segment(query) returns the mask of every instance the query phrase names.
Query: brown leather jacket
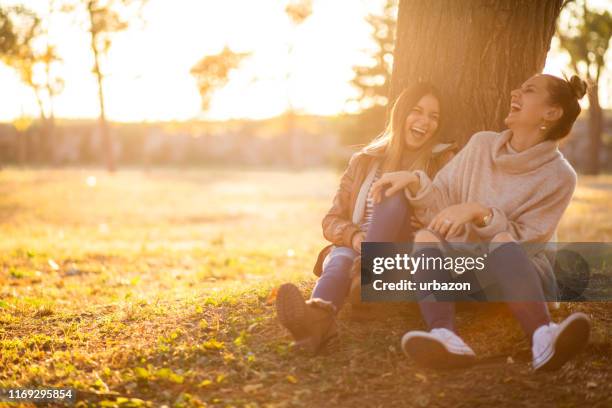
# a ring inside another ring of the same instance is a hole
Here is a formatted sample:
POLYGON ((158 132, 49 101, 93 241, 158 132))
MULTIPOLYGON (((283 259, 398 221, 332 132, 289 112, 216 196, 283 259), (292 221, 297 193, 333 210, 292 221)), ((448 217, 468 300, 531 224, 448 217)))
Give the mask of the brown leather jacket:
MULTIPOLYGON (((341 246, 352 247, 352 239, 354 234, 360 231, 360 227, 352 222, 353 211, 359 191, 372 166, 380 157, 359 151, 352 156, 346 169, 341 178, 340 185, 334 197, 332 206, 323 219, 322 226, 324 238, 332 243, 322 249, 319 254, 313 270, 315 275, 320 276, 322 271, 322 264, 325 258, 334 246, 341 246)), ((444 146, 433 153, 427 165, 426 172, 431 178, 453 157, 455 150, 455 145, 437 145, 444 146)))

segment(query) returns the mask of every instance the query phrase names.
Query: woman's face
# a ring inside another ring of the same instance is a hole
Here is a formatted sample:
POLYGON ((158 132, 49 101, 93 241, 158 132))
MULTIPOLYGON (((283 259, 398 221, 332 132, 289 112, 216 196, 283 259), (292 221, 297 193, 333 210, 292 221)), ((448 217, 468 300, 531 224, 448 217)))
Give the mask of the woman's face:
POLYGON ((524 128, 530 129, 532 128, 536 129, 543 125, 548 121, 556 119, 559 108, 549 105, 549 95, 547 89, 547 78, 538 75, 534 75, 522 84, 520 88, 511 91, 511 102, 510 111, 505 120, 506 125, 511 129, 524 128))
POLYGON ((429 140, 435 133, 438 127, 439 117, 439 104, 438 99, 434 96, 429 94, 422 97, 414 107, 409 111, 404 124, 404 138, 406 146, 410 149, 415 149, 419 148, 429 140))

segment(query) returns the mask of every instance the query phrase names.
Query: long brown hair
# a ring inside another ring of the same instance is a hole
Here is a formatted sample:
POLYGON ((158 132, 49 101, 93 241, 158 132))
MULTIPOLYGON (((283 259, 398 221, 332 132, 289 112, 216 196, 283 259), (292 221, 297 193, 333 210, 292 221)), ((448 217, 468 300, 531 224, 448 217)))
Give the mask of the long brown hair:
POLYGON ((363 153, 378 155, 382 153, 383 157, 382 168, 383 172, 397 171, 401 169, 406 170, 426 170, 432 154, 432 149, 438 141, 438 131, 425 143, 419 148, 411 152, 405 146, 404 127, 406 117, 424 95, 432 95, 437 99, 441 109, 440 117, 442 117, 442 105, 439 91, 431 83, 421 82, 403 90, 396 99, 391 110, 389 120, 384 131, 370 143, 362 149, 363 153))

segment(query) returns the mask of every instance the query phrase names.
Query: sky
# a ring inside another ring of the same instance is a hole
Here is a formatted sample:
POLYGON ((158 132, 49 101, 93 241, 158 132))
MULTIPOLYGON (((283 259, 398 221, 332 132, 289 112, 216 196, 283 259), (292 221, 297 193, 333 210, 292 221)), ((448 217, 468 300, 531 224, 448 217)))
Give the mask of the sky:
MULTIPOLYGON (((349 82, 352 76, 352 66, 367 61, 364 50, 372 46, 369 28, 363 17, 379 9, 381 1, 363 0, 315 0, 312 14, 299 28, 292 27, 284 11, 285 0, 149 0, 144 12, 145 27, 136 27, 117 35, 105 66, 109 74, 105 84, 107 115, 111 120, 128 122, 170 120, 251 118, 255 119, 275 116, 285 111, 289 97, 293 106, 303 113, 330 115, 353 110, 345 101, 356 94, 349 82), (252 53, 239 70, 234 71, 227 86, 215 94, 210 110, 204 115, 200 109, 200 100, 195 81, 188 71, 203 56, 218 53, 226 44, 234 51, 252 53), (291 42, 295 45, 292 57, 288 56, 288 47, 291 42), (291 72, 290 81, 284 79, 287 71, 291 72)), ((66 81, 65 90, 55 100, 56 117, 73 118, 94 118, 98 116, 97 86, 91 71, 93 60, 89 47, 89 38, 77 21, 63 15, 51 20, 49 30, 63 57, 61 71, 66 81)), ((21 116, 38 116, 38 110, 32 91, 21 83, 16 73, 0 63, 0 121, 10 121, 21 116)), ((545 71, 559 75, 564 68, 567 56, 559 54, 549 54, 545 71)), ((46 2, 41 0, 0 0, 3 5, 20 3, 40 12, 45 13, 46 2)))

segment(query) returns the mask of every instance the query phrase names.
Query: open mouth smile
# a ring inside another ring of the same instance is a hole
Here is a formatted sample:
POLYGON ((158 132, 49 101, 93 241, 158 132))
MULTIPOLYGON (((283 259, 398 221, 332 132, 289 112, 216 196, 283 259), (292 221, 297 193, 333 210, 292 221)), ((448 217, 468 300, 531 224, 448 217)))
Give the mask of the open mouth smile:
POLYGON ((415 139, 419 139, 423 138, 426 134, 427 133, 426 130, 417 127, 413 127, 409 130, 411 130, 411 133, 415 139))
POLYGON ((511 113, 520 112, 522 108, 521 105, 516 102, 512 102, 510 108, 511 108, 510 111, 511 113))

